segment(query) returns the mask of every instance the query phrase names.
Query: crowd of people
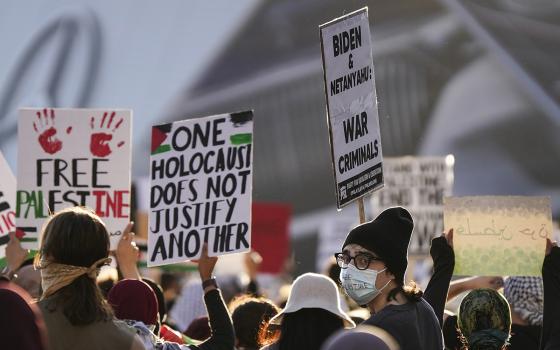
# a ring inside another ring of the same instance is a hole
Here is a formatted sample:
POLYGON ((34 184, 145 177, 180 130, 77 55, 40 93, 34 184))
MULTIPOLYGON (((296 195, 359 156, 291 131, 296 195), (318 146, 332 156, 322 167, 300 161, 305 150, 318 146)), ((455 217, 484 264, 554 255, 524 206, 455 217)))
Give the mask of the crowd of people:
POLYGON ((4 349, 48 349, 52 350, 99 349, 130 349, 283 350, 287 349, 326 350, 345 349, 422 350, 443 349, 494 350, 509 349, 560 350, 560 248, 547 239, 546 254, 542 268, 542 277, 476 277, 452 281, 455 260, 453 246, 453 229, 433 239, 430 254, 433 260, 433 274, 424 292, 415 284, 405 280, 408 263, 408 248, 414 225, 412 215, 403 207, 388 208, 373 220, 353 228, 348 234, 339 252, 333 252, 336 260, 329 276, 315 273, 306 273, 294 279, 286 300, 270 300, 255 279, 255 268, 250 274, 250 282, 237 290, 218 283, 213 274, 218 257, 208 257, 206 245, 197 264, 198 278, 182 285, 173 275, 163 275, 158 283, 141 275, 137 266, 138 252, 131 224, 124 230, 116 251, 109 252, 109 236, 103 221, 88 208, 75 207, 60 211, 49 218, 41 234, 39 252, 32 258, 13 233, 6 248, 8 266, 0 282, 0 337, 4 349), (99 272, 115 258, 119 277, 102 279, 99 272), (466 291, 456 314, 446 311, 446 302, 466 291))

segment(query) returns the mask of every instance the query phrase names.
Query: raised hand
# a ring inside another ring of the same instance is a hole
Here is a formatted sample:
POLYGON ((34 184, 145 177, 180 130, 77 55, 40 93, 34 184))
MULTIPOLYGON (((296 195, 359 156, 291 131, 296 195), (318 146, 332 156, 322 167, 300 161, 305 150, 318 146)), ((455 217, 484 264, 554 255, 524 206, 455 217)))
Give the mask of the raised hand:
POLYGON ((141 279, 137 266, 139 255, 139 249, 133 239, 135 234, 132 230, 134 223, 130 221, 123 232, 117 247, 115 254, 119 268, 124 278, 141 279))
POLYGON ((23 263, 26 259, 28 255, 28 251, 22 248, 19 240, 16 236, 15 232, 9 232, 9 241, 5 249, 6 258, 8 267, 10 271, 14 272, 19 269, 19 268, 23 263))
MULTIPOLYGON (((37 111, 37 120, 33 123, 33 127, 35 131, 39 134, 38 141, 44 151, 49 154, 54 154, 62 149, 62 141, 59 140, 56 135, 57 134, 57 130, 55 126, 55 118, 54 109, 44 109, 42 111, 37 111)), ((70 126, 65 132, 70 133, 72 128, 70 126)))
POLYGON ((262 262, 262 257, 258 252, 254 251, 245 254, 244 259, 244 263, 246 271, 248 275, 251 280, 255 280, 257 275, 258 269, 262 262))
POLYGON ((447 242, 449 246, 453 248, 453 236, 454 232, 452 227, 446 234, 445 231, 442 235, 445 237, 447 242))
POLYGON ((545 255, 549 255, 551 252, 553 247, 558 246, 558 243, 555 241, 551 241, 551 239, 547 238, 546 246, 545 255))
POLYGON ((218 257, 209 257, 208 254, 207 243, 204 243, 201 256, 198 261, 198 268, 200 276, 202 281, 204 281, 211 278, 215 266, 218 260, 218 257))
MULTIPOLYGON (((90 150, 92 155, 99 157, 108 157, 112 152, 110 145, 110 142, 113 138, 113 134, 121 125, 123 121, 123 117, 116 121, 115 120, 116 112, 112 112, 109 117, 108 112, 105 112, 100 122, 99 127, 96 127, 95 122, 95 117, 91 117, 90 126, 94 133, 92 133, 90 141, 90 150)), ((124 145, 124 141, 117 143, 117 147, 124 145)))

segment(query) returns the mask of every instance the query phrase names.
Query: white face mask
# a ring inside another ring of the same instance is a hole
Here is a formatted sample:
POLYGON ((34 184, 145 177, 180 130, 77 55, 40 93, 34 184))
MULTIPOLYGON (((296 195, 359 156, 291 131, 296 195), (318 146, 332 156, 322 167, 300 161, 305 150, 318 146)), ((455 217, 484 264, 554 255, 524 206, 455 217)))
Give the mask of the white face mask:
POLYGON ((358 305, 362 306, 367 304, 380 294, 383 289, 389 284, 390 280, 381 288, 377 289, 375 284, 378 274, 386 270, 386 268, 379 271, 368 269, 364 270, 360 270, 350 263, 346 269, 341 269, 340 278, 343 287, 347 295, 355 301, 358 305))

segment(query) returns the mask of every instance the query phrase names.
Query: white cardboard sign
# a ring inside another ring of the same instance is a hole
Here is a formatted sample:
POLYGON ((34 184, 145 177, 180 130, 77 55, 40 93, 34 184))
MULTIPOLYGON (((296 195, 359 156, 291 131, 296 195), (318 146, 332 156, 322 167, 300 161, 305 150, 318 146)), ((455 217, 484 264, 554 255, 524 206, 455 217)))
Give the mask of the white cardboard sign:
POLYGON ((249 111, 181 121, 152 127, 152 140, 150 177, 151 181, 148 239, 148 267, 181 262, 199 258, 203 244, 208 242, 208 256, 214 256, 249 251, 251 242, 252 154, 253 114, 249 111))
POLYGON ((86 206, 94 210, 106 225, 111 237, 111 248, 115 249, 122 231, 129 221, 132 111, 128 110, 76 109, 30 109, 19 110, 18 135, 18 177, 16 201, 17 233, 21 238, 24 248, 38 249, 38 237, 43 224, 50 214, 72 206, 86 206))
POLYGON ((321 41, 325 87, 327 98, 328 123, 338 208, 342 207, 366 194, 383 187, 382 154, 372 56, 370 32, 367 7, 320 26, 321 41))
POLYGON ((9 166, 1 152, 0 153, 0 259, 5 257, 5 247, 9 240, 8 232, 15 230, 15 208, 16 186, 16 180, 9 166))
POLYGON ((403 206, 409 210, 414 220, 414 230, 408 249, 409 254, 418 255, 428 255, 432 237, 440 235, 443 231, 443 198, 451 196, 454 179, 453 170, 454 158, 451 154, 445 157, 411 157, 385 158, 384 162, 385 186, 383 191, 378 191, 371 196, 371 201, 374 217, 390 206, 403 206))

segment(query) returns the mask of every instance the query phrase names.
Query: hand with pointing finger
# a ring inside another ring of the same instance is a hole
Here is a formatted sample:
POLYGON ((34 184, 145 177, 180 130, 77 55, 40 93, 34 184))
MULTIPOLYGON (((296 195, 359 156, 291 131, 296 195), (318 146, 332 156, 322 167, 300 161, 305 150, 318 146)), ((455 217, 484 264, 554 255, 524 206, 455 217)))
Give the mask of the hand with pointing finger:
POLYGON ((141 278, 137 265, 139 257, 139 249, 133 240, 134 236, 134 232, 132 230, 134 224, 133 222, 129 222, 124 231, 118 244, 115 255, 117 260, 118 266, 124 278, 139 279, 141 278))
POLYGON ((5 251, 6 259, 9 271, 14 272, 18 270, 24 262, 28 255, 28 251, 22 248, 19 240, 16 236, 15 232, 9 232, 9 241, 6 246, 5 251))

